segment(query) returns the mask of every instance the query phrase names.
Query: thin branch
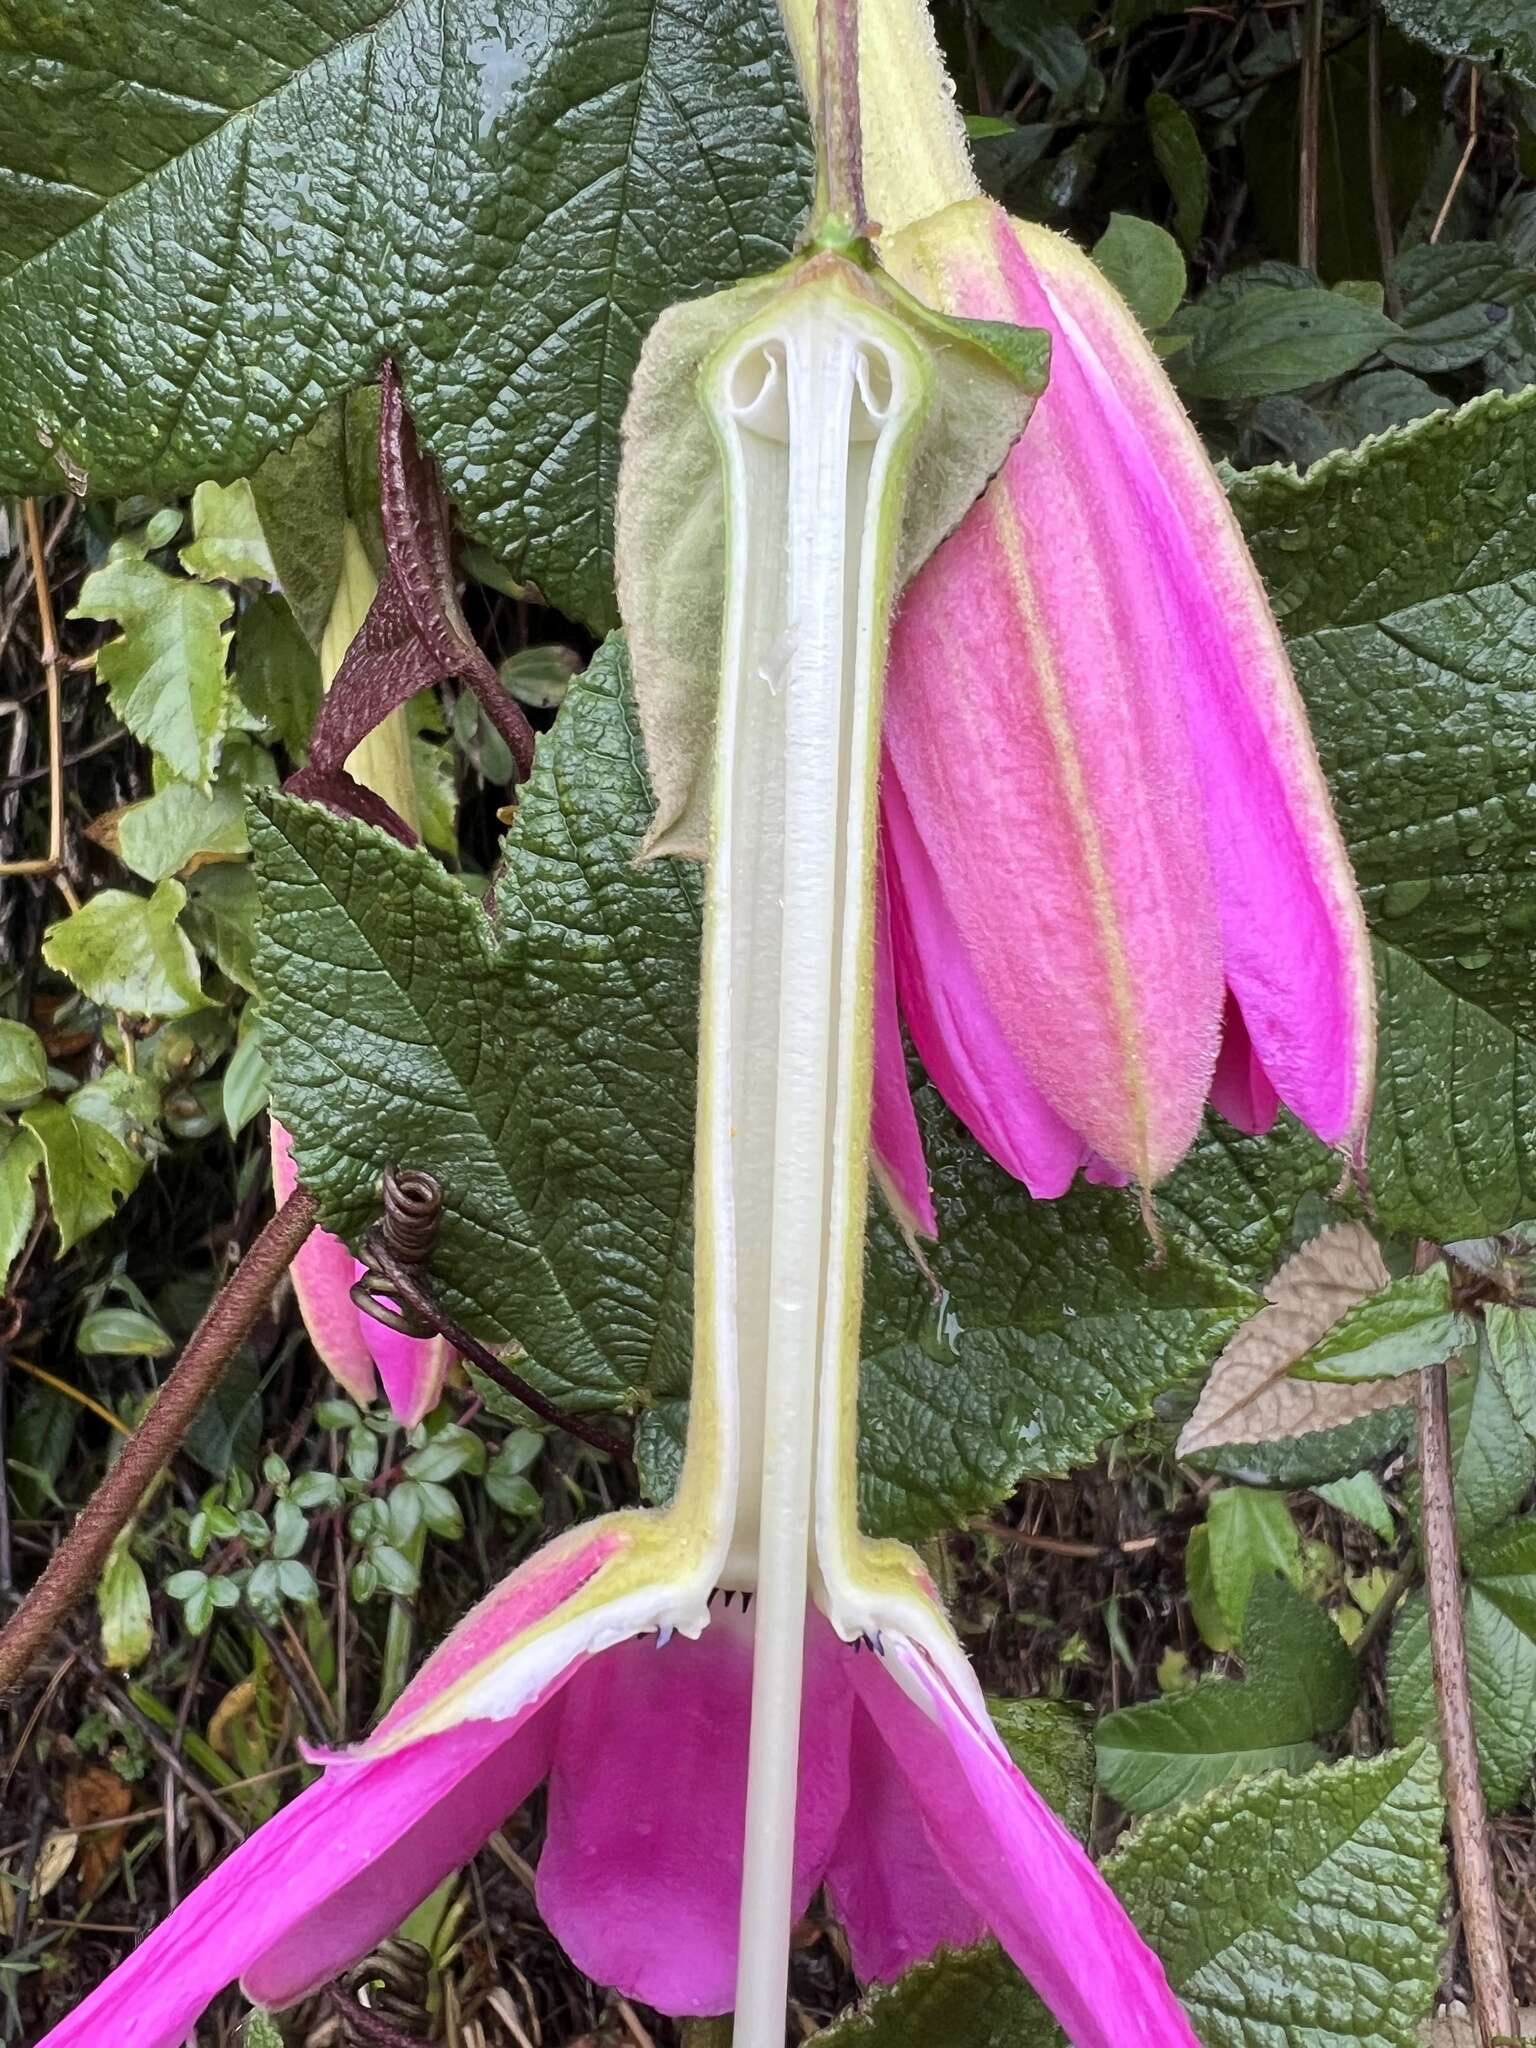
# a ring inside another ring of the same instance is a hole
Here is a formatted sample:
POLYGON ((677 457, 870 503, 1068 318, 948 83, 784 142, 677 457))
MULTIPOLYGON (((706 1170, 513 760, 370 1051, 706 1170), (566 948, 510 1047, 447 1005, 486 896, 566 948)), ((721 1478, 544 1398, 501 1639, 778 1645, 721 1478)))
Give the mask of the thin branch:
POLYGON ((1390 191, 1383 150, 1380 60, 1380 10, 1376 0, 1371 0, 1367 29, 1367 140, 1373 216, 1384 290, 1384 310, 1395 319, 1401 311, 1401 294, 1394 280, 1395 240, 1390 191))
POLYGON ((1317 272, 1319 259, 1321 104, 1323 38, 1323 0, 1306 0, 1303 16, 1303 49, 1300 73, 1299 113, 1300 133, 1298 172, 1298 261, 1302 268, 1317 272))
POLYGON ((1422 1497, 1422 1541, 1427 1595, 1431 1656, 1443 1761, 1449 1828, 1476 2019, 1483 2048, 1504 2040, 1519 2040, 1519 2024, 1510 1978, 1491 1854, 1470 1697, 1455 1516, 1446 1367, 1442 1363, 1419 1372, 1416 1391, 1422 1497))
MULTIPOLYGON (((633 1453, 622 1440, 599 1427, 567 1413, 548 1400, 452 1318, 426 1286, 418 1270, 397 1258, 384 1241, 382 1231, 376 1229, 370 1233, 365 1248, 367 1262, 382 1274, 394 1296, 422 1326, 446 1339, 461 1355, 543 1421, 564 1430, 602 1452, 628 1462, 633 1453)), ((362 1308, 391 1327, 406 1327, 378 1313, 378 1307, 361 1291, 361 1283, 352 1296, 362 1308)))
POLYGON ((176 1452, 228 1359, 246 1338, 287 1268, 315 1225, 315 1198, 299 1189, 276 1211, 226 1285, 217 1294, 161 1388, 152 1408, 80 1513, 44 1571, 0 1635, 0 1698, 21 1680, 54 1631, 95 1585, 115 1538, 131 1518, 163 1466, 176 1452))
POLYGON ((863 180, 862 135, 859 84, 859 0, 817 0, 817 190, 813 216, 813 229, 835 219, 844 223, 857 237, 870 234, 863 180))
POLYGON ((46 858, 0 863, 0 875, 52 874, 59 867, 63 852, 63 737, 59 647, 48 576, 47 557, 35 498, 22 500, 23 521, 41 631, 41 653, 47 694, 50 802, 49 850, 46 858))
POLYGON ((1467 140, 1428 239, 1431 245, 1438 242, 1479 141, 1479 73, 1474 66, 1469 72, 1468 101, 1468 131, 1467 140))

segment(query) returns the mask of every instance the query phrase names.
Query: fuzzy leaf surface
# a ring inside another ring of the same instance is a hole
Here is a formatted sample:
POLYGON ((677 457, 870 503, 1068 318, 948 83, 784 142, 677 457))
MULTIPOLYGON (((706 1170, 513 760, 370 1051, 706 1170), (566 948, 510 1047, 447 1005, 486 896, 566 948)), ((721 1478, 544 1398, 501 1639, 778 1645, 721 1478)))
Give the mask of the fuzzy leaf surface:
POLYGON ((1317 1605, 1278 1576, 1269 1575, 1254 1584, 1244 1619, 1241 1648, 1247 1676, 1242 1683, 1219 1677, 1204 1680, 1191 1689, 1110 1713, 1098 1722, 1094 1735, 1099 1783, 1131 1812, 1146 1813, 1195 1799, 1219 1785, 1272 1770, 1302 1771, 1319 1758, 1315 1738, 1337 1729, 1352 1711, 1358 1685, 1353 1661, 1335 1626, 1317 1605))
POLYGON ((1248 472, 1232 493, 1287 640, 1376 938, 1382 1036, 1368 1166, 1376 1211, 1386 1226, 1442 1241, 1498 1230, 1536 1209, 1536 1159, 1522 1137, 1536 1121, 1536 706, 1527 679, 1536 637, 1536 391, 1510 398, 1495 394, 1316 464, 1303 479, 1280 468, 1248 472))
POLYGON ((318 0, 301 8, 263 0, 233 12, 219 0, 150 0, 127 11, 113 0, 18 0, 5 21, 0 130, 10 139, 0 183, 0 490, 49 492, 66 473, 107 495, 243 477, 391 353, 400 360, 426 442, 472 524, 562 607, 599 624, 611 620, 610 523, 620 410, 643 332, 664 306, 783 259, 807 197, 804 114, 772 0, 579 0, 553 14, 536 0, 318 0))
MULTIPOLYGON (((1141 1932, 1160 1956, 1200 2041, 1208 2048, 1272 2048, 1277 2040, 1305 2040, 1311 2048, 1415 2048, 1438 1982, 1443 1936, 1439 1921, 1444 1881, 1438 1765, 1430 1749, 1417 1744, 1373 1759, 1320 1766, 1298 1778, 1277 1774, 1216 1790, 1192 1805, 1142 1823, 1103 1867, 1141 1932)), ((1047 2048, 1063 2038, 1011 1963, 990 1943, 917 1966, 820 2037, 834 2048, 1047 2048)))
MULTIPOLYGON (((668 1492, 680 1449, 691 1360, 691 1170, 700 870, 684 862, 633 863, 651 811, 620 644, 612 642, 571 690, 519 803, 490 917, 427 856, 293 799, 263 798, 250 828, 266 901, 258 969, 276 1106, 328 1226, 355 1240, 373 1218, 384 1164, 408 1160, 441 1179, 447 1208, 432 1275, 449 1305, 488 1341, 521 1341, 530 1378, 571 1403, 642 1409, 638 1450, 649 1490, 668 1492)), ((1136 1208, 1118 1191, 1086 1190, 1059 1204, 1036 1204, 978 1153, 928 1089, 920 1103, 945 1222, 934 1266, 949 1299, 937 1310, 930 1285, 882 1210, 874 1215, 867 1266, 862 1403, 865 1523, 884 1532, 919 1536, 1003 1498, 1024 1472, 1065 1472, 1205 1363, 1257 1300, 1241 1274, 1271 1257, 1274 1231, 1255 1142, 1212 1133, 1170 1188, 1170 1258, 1151 1269, 1136 1208)), ((1277 1187, 1310 1176, 1310 1151, 1270 1166, 1277 1187)))

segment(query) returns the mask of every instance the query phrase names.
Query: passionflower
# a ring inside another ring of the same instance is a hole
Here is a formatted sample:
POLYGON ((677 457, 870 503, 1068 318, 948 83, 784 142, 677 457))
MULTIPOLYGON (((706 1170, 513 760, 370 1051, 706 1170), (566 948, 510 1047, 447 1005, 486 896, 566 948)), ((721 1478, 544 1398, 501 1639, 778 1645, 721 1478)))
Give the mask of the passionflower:
MULTIPOLYGON (((1076 1175, 1153 1186, 1188 1149, 1207 1101, 1244 1132, 1267 1130, 1282 1103, 1328 1144, 1357 1152, 1368 1116, 1374 1066, 1373 980, 1362 912, 1283 645, 1243 539, 1194 428, 1129 309, 1089 259, 1063 238, 980 198, 921 0, 886 0, 863 17, 862 99, 870 212, 884 223, 883 262, 920 299, 947 312, 1043 329, 1052 339, 1051 382, 996 480, 908 585, 892 628, 883 740, 881 839, 888 953, 882 965, 875 1144, 908 1219, 931 1235, 934 1211, 905 1087, 899 1015, 935 1084, 986 1149, 1037 1196, 1061 1195, 1076 1175)), ((785 14, 802 68, 815 78, 814 0, 786 0, 785 14)))
MULTIPOLYGON (((394 1330, 357 1308, 350 1291, 366 1270, 340 1238, 317 1228, 307 1239, 290 1268, 295 1295, 310 1340, 325 1366, 352 1397, 365 1406, 374 1399, 380 1380, 393 1411, 407 1428, 413 1428, 436 1406, 453 1352, 444 1339, 420 1339, 394 1330)), ((419 814, 411 765, 409 732, 404 709, 393 709, 368 733, 346 764, 358 787, 380 796, 412 836, 419 836, 419 814)), ((319 660, 323 687, 328 691, 377 594, 378 584, 357 529, 349 519, 344 530, 341 575, 321 639, 319 660)), ((273 1186, 279 1203, 292 1193, 298 1180, 290 1136, 274 1117, 271 1125, 273 1186)))
POLYGON ((736 2048, 782 2048, 789 1926, 824 1880, 864 1976, 890 1976, 935 1947, 993 1927, 1081 2048, 1191 2048, 1193 2038, 1156 1962, 1089 1861, 1012 1765, 916 1553, 861 1534, 856 1513, 857 1362, 872 1070, 876 798, 886 637, 894 594, 1001 462, 1040 382, 1039 338, 973 329, 924 314, 832 236, 781 277, 667 314, 649 341, 629 418, 620 511, 621 580, 638 626, 637 686, 656 730, 677 739, 671 798, 684 812, 694 799, 686 681, 706 681, 712 742, 696 1154, 695 1361, 685 1461, 670 1503, 607 1517, 550 1545, 455 1628, 367 1743, 323 1762, 323 1776, 193 1893, 49 2039, 49 2048, 173 2048, 211 1994, 237 1974, 259 2002, 288 2002, 366 1952, 543 1781, 550 1793, 538 1899, 551 1926, 589 1972, 674 2013, 734 2011, 736 2048))

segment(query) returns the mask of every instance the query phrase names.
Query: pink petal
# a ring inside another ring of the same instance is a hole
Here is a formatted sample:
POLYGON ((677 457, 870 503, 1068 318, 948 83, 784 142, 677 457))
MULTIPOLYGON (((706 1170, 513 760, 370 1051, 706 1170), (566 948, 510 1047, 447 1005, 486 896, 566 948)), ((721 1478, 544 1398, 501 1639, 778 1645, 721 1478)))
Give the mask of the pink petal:
POLYGON ((1163 1969, 1083 1850, 1015 1767, 988 1722, 955 1696, 937 1670, 916 1647, 887 1635, 885 1660, 861 1660, 855 1682, 922 1815, 932 1847, 960 1895, 983 1917, 1078 2048, 1198 2048, 1188 2021, 1168 1987, 1163 1969), (927 1702, 932 1719, 909 1698, 906 1688, 927 1702))
POLYGON ((441 1338, 417 1339, 365 1317, 366 1338, 392 1411, 406 1428, 415 1428, 438 1403, 448 1368, 454 1356, 453 1347, 441 1338))
POLYGON ((862 1702, 853 1711, 848 1811, 825 1874, 830 1900, 847 1937, 854 1971, 861 1981, 891 1981, 940 1946, 966 1947, 986 1933, 987 1922, 956 1888, 937 1859, 912 1794, 862 1702))
MULTIPOLYGON (((326 1367, 354 1400, 365 1406, 375 1398, 377 1382, 373 1355, 362 1333, 359 1313, 349 1291, 364 1269, 339 1237, 316 1229, 301 1248, 290 1269, 295 1294, 310 1341, 326 1367)), ((274 1193, 280 1203, 298 1186, 289 1133, 273 1118, 271 1126, 274 1193)))
POLYGON ((1050 327, 1057 338, 1051 389, 1039 408, 1071 404, 1098 447, 1099 477, 1116 479, 1132 500, 1120 547, 1140 556, 1142 576, 1161 596, 1199 780, 1219 914, 1225 974, 1261 1065, 1280 1098, 1327 1143, 1354 1144, 1365 1127, 1374 1075, 1374 984, 1363 913, 1285 651, 1258 576, 1224 493, 1174 392, 1134 319, 1079 250, 1044 230, 1016 224, 1003 232, 1005 269, 1018 316, 1050 327))
POLYGON ((1211 1105, 1236 1129, 1255 1136, 1271 1130, 1279 1109, 1279 1098, 1256 1055, 1240 1009, 1230 992, 1227 999, 1222 1044, 1210 1092, 1211 1105))
POLYGON ((910 1094, 896 993, 888 890, 883 859, 877 871, 873 1009, 874 1048, 871 1141, 876 1174, 901 1227, 909 1234, 937 1237, 937 1226, 923 1145, 910 1094))
POLYGON ((416 1737, 427 1715, 439 1716, 517 1653, 518 1640, 594 1580, 602 1567, 627 1548, 626 1516, 612 1514, 553 1540, 476 1604, 429 1657, 365 1744, 343 1755, 341 1762, 366 1761, 416 1737))
MULTIPOLYGON (((328 1369, 354 1400, 366 1405, 374 1399, 380 1377, 393 1412, 407 1428, 414 1428, 437 1404, 454 1351, 442 1338, 419 1339, 397 1332, 358 1309, 349 1291, 366 1270, 341 1240, 328 1232, 313 1231, 290 1268, 296 1296, 312 1344, 328 1369)), ((271 1125, 274 1192, 280 1202, 298 1185, 290 1135, 274 1118, 271 1125)))
POLYGON ((1082 1141, 1052 1108, 1002 1031, 951 911, 933 860, 912 817, 899 771, 887 757, 880 787, 883 868, 887 875, 892 957, 901 1010, 923 1063, 948 1104, 993 1158, 1039 1198, 1063 1195, 1086 1152, 1082 1141))
POLYGON ((278 2004, 301 1995, 371 1948, 514 1810, 543 1772, 549 1739, 537 1721, 529 1728, 482 1722, 464 1726, 367 1766, 333 1768, 240 1847, 145 1939, 119 1968, 48 2035, 39 2048, 181 2048, 205 2006, 232 1980, 245 1975, 250 1996, 278 2004))
MULTIPOLYGON (((1050 384, 996 483, 908 587, 894 626, 887 678, 886 745, 960 943, 1005 1040, 1054 1111, 1108 1162, 1149 1183, 1168 1171, 1194 1138, 1215 1060, 1223 989, 1219 924, 1181 672, 1190 655, 1154 569, 1159 541, 1143 478, 1154 452, 1106 442, 1094 398, 1000 210, 978 203, 911 232, 945 249, 941 275, 947 310, 1050 327, 1057 341, 1050 384)), ((926 297, 933 280, 909 278, 926 297)))
MULTIPOLYGON (((589 1977, 673 2015, 717 2014, 731 2009, 735 1988, 751 1678, 751 1617, 716 1600, 710 1625, 697 1641, 635 1640, 594 1660, 575 1682, 565 1703, 550 1780, 548 1836, 537 1874, 540 1914, 574 1961, 589 1977)), ((848 1725, 852 1704, 827 1625, 815 1616, 808 1621, 794 1910, 803 1913, 819 1881, 847 1802, 848 1725)))

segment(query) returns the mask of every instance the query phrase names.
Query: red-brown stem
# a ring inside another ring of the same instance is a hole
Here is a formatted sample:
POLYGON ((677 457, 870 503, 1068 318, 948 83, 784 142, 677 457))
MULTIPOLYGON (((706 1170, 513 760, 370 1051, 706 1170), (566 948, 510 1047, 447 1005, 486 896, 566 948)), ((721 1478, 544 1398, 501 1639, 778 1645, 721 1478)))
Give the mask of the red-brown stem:
POLYGON ((45 1569, 0 1635, 0 1698, 22 1679, 58 1626, 95 1586, 115 1538, 131 1519, 158 1473, 179 1447, 225 1363, 249 1333, 281 1277, 315 1225, 315 1197, 299 1189, 277 1210, 225 1286, 218 1292, 162 1386, 152 1408, 78 1516, 45 1569))
POLYGON ((1323 16, 1322 0, 1306 0, 1302 24, 1302 58, 1300 77, 1298 188, 1298 262, 1303 268, 1316 272, 1319 261, 1319 206, 1323 16))
POLYGON ((1503 2040, 1518 2041, 1519 2032, 1491 1856, 1469 1687, 1453 1489, 1446 1367, 1442 1364, 1426 1368, 1417 1375, 1416 1395, 1422 1496, 1422 1539, 1432 1662, 1453 1860, 1481 2048, 1503 2040))
POLYGON ((859 83, 859 0, 817 0, 817 192, 813 220, 817 227, 831 219, 841 220, 859 237, 869 233, 862 170, 862 132, 859 83))

